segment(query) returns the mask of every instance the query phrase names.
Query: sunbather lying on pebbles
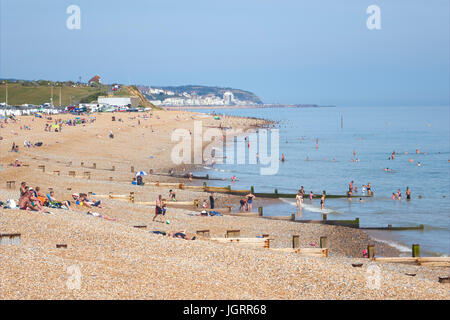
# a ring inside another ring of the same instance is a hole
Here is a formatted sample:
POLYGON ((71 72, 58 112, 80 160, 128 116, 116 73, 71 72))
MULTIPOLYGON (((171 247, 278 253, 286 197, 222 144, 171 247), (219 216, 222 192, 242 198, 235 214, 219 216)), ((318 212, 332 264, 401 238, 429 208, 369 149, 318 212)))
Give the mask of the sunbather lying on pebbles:
POLYGON ((99 208, 103 208, 101 200, 94 202, 87 199, 87 195, 83 193, 78 194, 74 193, 76 194, 72 194, 72 196, 76 204, 81 206, 83 205, 89 208, 95 207, 99 208))
POLYGON ((90 210, 85 214, 90 215, 91 215, 95 217, 99 217, 110 221, 117 221, 117 218, 113 218, 103 214, 103 215, 92 211, 90 210))
POLYGON ((188 237, 186 233, 186 230, 180 230, 182 231, 170 232, 168 236, 170 237, 177 238, 181 238, 187 240, 195 240, 196 238, 195 236, 191 237, 188 237))

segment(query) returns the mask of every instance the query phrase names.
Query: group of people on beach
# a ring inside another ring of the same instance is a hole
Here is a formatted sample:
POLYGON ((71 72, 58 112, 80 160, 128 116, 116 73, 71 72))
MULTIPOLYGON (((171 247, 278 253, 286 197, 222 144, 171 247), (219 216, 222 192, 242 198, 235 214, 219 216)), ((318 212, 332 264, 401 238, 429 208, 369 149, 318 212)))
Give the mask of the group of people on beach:
POLYGON ((255 199, 255 195, 251 193, 250 193, 240 199, 240 211, 243 212, 252 212, 252 210, 253 200, 255 199))
MULTIPOLYGON (((305 193, 304 185, 303 187, 302 185, 298 192, 296 196, 297 214, 301 213, 302 211, 302 207, 304 200, 306 191, 305 193)), ((320 202, 321 210, 323 210, 324 209, 326 193, 324 192, 321 197, 320 202)), ((315 195, 313 191, 310 191, 309 195, 308 196, 311 204, 315 195)))
MULTIPOLYGON (((399 191, 392 193, 392 200, 397 200, 401 201, 402 199, 402 194, 400 189, 397 190, 399 191)), ((406 193, 406 200, 410 201, 411 199, 411 190, 408 186, 406 189, 405 195, 406 193)))

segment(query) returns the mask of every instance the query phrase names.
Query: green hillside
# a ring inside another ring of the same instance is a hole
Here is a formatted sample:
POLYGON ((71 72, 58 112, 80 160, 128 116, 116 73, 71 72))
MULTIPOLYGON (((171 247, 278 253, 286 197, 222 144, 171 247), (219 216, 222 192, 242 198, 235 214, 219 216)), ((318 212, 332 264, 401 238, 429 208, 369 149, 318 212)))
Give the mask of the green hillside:
MULTIPOLYGON (((29 104, 40 105, 44 103, 50 103, 51 93, 52 88, 48 84, 36 83, 31 84, 13 83, 8 83, 8 105, 16 105, 29 104)), ((61 102, 63 106, 81 102, 90 102, 97 99, 98 95, 106 95, 108 86, 104 85, 99 88, 95 87, 79 86, 63 85, 55 86, 53 88, 53 105, 59 105, 60 88, 61 90, 61 102)), ((0 83, 0 101, 1 103, 5 102, 6 89, 5 84, 0 83)))

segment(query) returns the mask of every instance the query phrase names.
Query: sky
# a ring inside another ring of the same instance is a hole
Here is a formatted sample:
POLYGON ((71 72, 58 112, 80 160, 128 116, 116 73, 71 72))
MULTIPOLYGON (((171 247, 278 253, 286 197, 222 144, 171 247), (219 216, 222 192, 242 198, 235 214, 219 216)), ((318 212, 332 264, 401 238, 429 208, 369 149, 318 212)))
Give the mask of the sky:
POLYGON ((0 78, 61 80, 87 81, 96 74, 100 75, 103 83, 118 83, 160 86, 196 84, 238 88, 256 93, 265 103, 307 103, 342 106, 432 106, 450 104, 450 5, 448 0, 249 0, 157 0, 104 1, 100 0, 0 0, 0 78), (366 11, 371 4, 380 7, 381 29, 369 30, 366 23, 370 15, 366 11), (71 4, 80 7, 80 29, 68 29, 66 23, 70 15, 66 11, 71 4))

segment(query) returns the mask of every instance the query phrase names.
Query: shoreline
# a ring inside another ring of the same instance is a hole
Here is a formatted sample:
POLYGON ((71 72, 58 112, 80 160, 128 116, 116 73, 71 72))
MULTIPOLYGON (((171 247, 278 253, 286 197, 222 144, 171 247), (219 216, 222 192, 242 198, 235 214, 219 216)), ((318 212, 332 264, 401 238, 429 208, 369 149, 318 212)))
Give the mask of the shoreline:
MULTIPOLYGON (((334 299, 380 298, 380 293, 368 290, 364 273, 351 266, 351 262, 360 261, 366 266, 374 263, 362 257, 362 251, 371 240, 365 231, 336 226, 293 223, 286 221, 231 216, 213 217, 198 217, 189 215, 194 211, 194 207, 170 208, 161 222, 153 222, 154 207, 137 203, 144 201, 153 201, 159 193, 167 198, 169 187, 131 186, 131 165, 136 171, 150 168, 163 172, 171 168, 169 161, 170 132, 175 128, 190 128, 195 117, 195 113, 154 111, 151 119, 145 120, 128 115, 115 115, 125 119, 112 123, 109 115, 96 115, 95 123, 63 128, 61 133, 42 131, 47 120, 21 117, 19 123, 6 125, 0 133, 4 139, 0 143, 2 169, 0 173, 3 182, 0 187, 0 200, 17 199, 19 181, 26 181, 31 187, 40 186, 44 194, 50 187, 55 190, 57 199, 70 199, 73 192, 93 192, 97 194, 128 194, 134 192, 137 204, 102 197, 105 209, 96 209, 103 215, 118 218, 114 222, 86 215, 86 207, 70 210, 50 209, 56 214, 50 215, 19 210, 0 209, 0 233, 22 233, 21 246, 0 246, 1 261, 0 276, 5 299, 24 298, 66 298, 70 299, 91 298, 163 298, 183 299, 182 291, 192 292, 191 298, 240 299, 244 298, 265 299, 329 298, 334 299), (328 258, 310 258, 266 249, 215 243, 206 239, 188 241, 151 234, 151 230, 174 231, 184 229, 191 235, 198 230, 209 229, 213 237, 223 237, 226 230, 240 229, 242 237, 255 237, 266 233, 275 239, 270 246, 274 248, 292 248, 292 236, 298 234, 301 247, 310 248, 318 247, 320 236, 328 236, 330 250, 328 258), (81 291, 66 290, 66 267, 79 264, 84 278, 81 291), (327 286, 336 286, 336 290, 303 290, 304 286, 317 281, 327 286), (42 147, 23 148, 23 139, 45 142, 42 147), (16 168, 8 166, 16 157, 30 166, 16 168), (20 153, 8 152, 13 140, 20 145, 20 153), (6 189, 4 181, 17 181, 14 189, 6 189), (68 244, 68 249, 54 249, 57 243, 68 244), (19 125, 31 125, 32 130, 19 130, 19 125), (15 270, 22 275, 18 280, 8 270, 15 270), (111 129, 116 136, 111 140, 106 136, 111 129), (232 285, 228 290, 217 290, 227 283, 232 285), (337 282, 329 283, 330 275, 337 278, 337 282), (147 225, 146 229, 132 228, 136 225, 147 225), (76 177, 69 176, 68 171, 76 171, 76 177), (45 164, 45 173, 37 168, 45 164), (82 175, 89 171, 89 180, 82 175), (156 297, 152 292, 164 292, 156 297), (258 271, 247 275, 249 269, 258 271), (313 271, 314 277, 305 275, 313 271), (122 280, 129 284, 123 287, 122 280), (151 282, 156 277, 159 282, 151 282), (347 286, 356 281, 355 286, 347 286)), ((437 275, 442 275, 442 268, 426 269, 416 266, 379 264, 383 272, 393 272, 393 279, 383 283, 391 296, 409 299, 428 297, 426 293, 431 287, 435 298, 445 298, 444 289, 436 280, 437 275), (418 283, 413 277, 404 278, 404 270, 412 270, 420 275, 418 283), (405 280, 420 288, 412 293, 404 288, 405 280)), ((202 191, 175 189, 178 201, 205 200, 210 194, 202 191)), ((238 196, 215 193, 217 209, 228 205, 238 209, 238 196)), ((382 243, 376 243, 377 256, 396 254, 391 247, 382 243)), ((182 182, 180 178, 149 176, 144 181, 165 181, 182 182)), ((246 126, 249 119, 229 118, 228 122, 233 126, 246 126)), ((258 200, 256 207, 276 203, 272 199, 258 200)), ((217 124, 211 117, 201 119, 207 123, 217 124)), ((198 181, 184 182, 194 185, 198 181)), ((66 114, 62 118, 74 117, 66 114)))

